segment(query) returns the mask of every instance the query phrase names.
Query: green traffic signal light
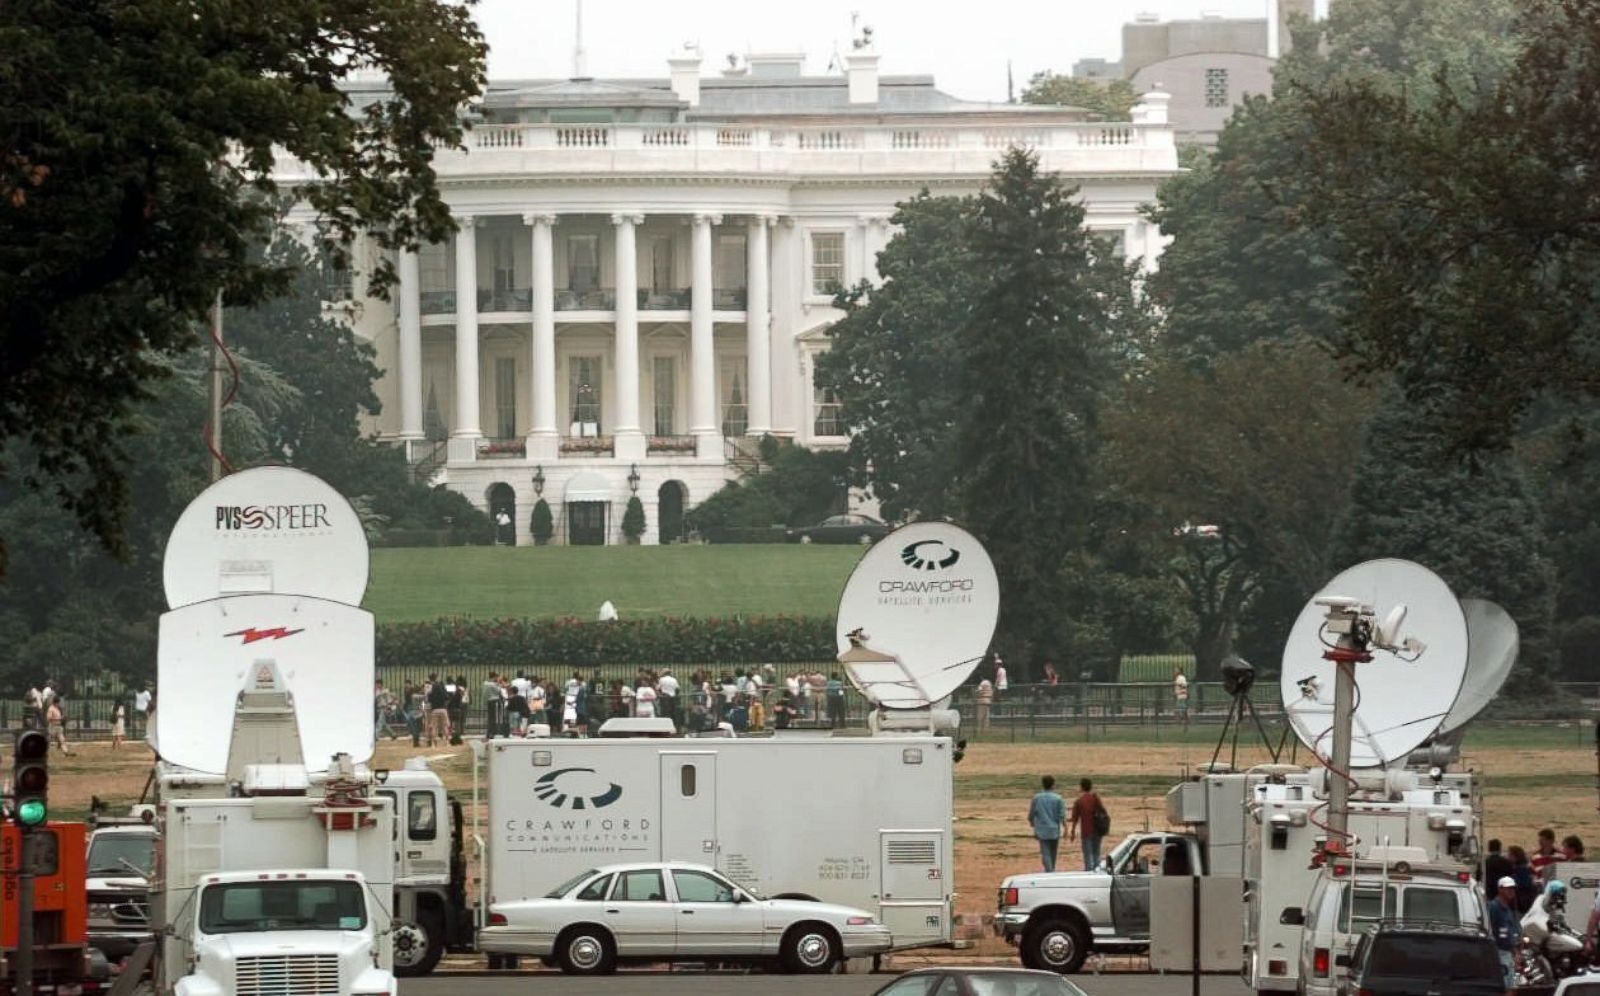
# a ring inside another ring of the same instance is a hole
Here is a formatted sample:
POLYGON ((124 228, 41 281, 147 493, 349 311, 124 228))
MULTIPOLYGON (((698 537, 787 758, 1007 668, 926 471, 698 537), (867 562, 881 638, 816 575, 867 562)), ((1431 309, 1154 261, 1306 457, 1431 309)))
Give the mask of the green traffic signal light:
POLYGON ((46 803, 41 799, 27 799, 17 805, 15 816, 18 824, 24 827, 33 827, 41 825, 45 822, 47 814, 46 803))

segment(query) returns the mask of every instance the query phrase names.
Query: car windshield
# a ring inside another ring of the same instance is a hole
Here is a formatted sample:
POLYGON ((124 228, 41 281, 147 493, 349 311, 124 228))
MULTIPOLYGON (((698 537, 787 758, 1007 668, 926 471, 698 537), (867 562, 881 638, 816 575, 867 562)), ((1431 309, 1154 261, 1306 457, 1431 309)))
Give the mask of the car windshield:
POLYGON ((975 996, 1084 996, 1083 991, 1068 981, 1058 976, 1026 974, 1018 972, 968 972, 964 974, 975 996))
POLYGON ((1125 838, 1110 852, 1109 857, 1101 860, 1109 860, 1113 868, 1120 867, 1124 857, 1137 843, 1137 837, 1130 836, 1125 838))
POLYGON ((597 869, 587 869, 566 881, 549 892, 545 894, 544 898, 551 899, 557 899, 565 897, 571 891, 597 873, 597 869))
POLYGON ((151 834, 103 834, 92 837, 88 857, 88 875, 98 877, 140 874, 148 878, 154 866, 154 853, 155 837, 151 834))
POLYGON ((219 884, 206 887, 200 896, 199 930, 206 934, 218 934, 300 930, 362 930, 367 924, 365 898, 360 883, 353 881, 303 880, 271 880, 219 884))
POLYGON ((1364 976, 1384 976, 1436 980, 1466 981, 1471 980, 1504 981, 1494 946, 1485 938, 1441 936, 1414 936, 1392 935, 1374 940, 1364 976))

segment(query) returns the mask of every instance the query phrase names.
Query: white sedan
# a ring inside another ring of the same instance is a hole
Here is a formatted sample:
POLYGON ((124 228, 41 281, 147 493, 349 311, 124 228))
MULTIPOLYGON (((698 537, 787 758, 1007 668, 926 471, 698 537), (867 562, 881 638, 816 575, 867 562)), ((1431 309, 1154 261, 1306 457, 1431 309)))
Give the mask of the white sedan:
POLYGON ((881 954, 892 947, 892 934, 867 911, 811 901, 761 899, 707 866, 679 863, 609 865, 580 873, 542 898, 491 904, 488 925, 479 932, 479 949, 492 954, 537 956, 573 974, 611 973, 620 960, 659 961, 776 961, 790 973, 821 973, 833 970, 842 958, 881 954))

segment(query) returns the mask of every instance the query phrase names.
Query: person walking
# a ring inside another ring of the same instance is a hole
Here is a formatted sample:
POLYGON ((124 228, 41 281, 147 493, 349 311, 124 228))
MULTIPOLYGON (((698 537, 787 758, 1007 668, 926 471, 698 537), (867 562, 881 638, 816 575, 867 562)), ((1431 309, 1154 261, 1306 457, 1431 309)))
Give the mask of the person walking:
POLYGON ((846 726, 846 701, 843 683, 838 673, 834 671, 825 686, 829 720, 831 729, 838 729, 846 726))
POLYGON ((1497 880, 1497 895, 1489 904, 1488 908, 1491 931, 1498 953, 1503 972, 1506 990, 1510 992, 1516 985, 1515 954, 1521 935, 1520 921, 1516 913, 1516 880, 1509 876, 1497 880))
POLYGON ((111 745, 113 750, 119 750, 124 740, 125 730, 126 705, 119 700, 113 707, 111 718, 111 745))
POLYGON ((1032 798, 1028 814, 1028 822, 1038 843, 1043 872, 1055 872, 1061 835, 1066 815, 1066 806, 1061 796, 1054 791, 1055 778, 1046 774, 1041 780, 1041 790, 1032 798))
POLYGON ((1181 667, 1177 667, 1174 672, 1173 685, 1173 691, 1175 703, 1175 709, 1181 721, 1186 728, 1189 720, 1189 682, 1181 667))
POLYGON ((23 706, 23 729, 39 729, 45 725, 44 712, 43 692, 38 686, 30 686, 28 690, 24 695, 23 706))
POLYGON ((433 747, 437 742, 448 743, 451 731, 449 710, 451 695, 444 682, 435 675, 430 675, 426 693, 426 701, 429 709, 427 734, 428 746, 433 747))
POLYGON ((422 684, 413 683, 406 688, 404 716, 413 747, 419 747, 425 719, 425 702, 422 684))
POLYGON ((1090 778, 1082 778, 1079 783, 1080 793, 1073 803, 1069 826, 1069 840, 1081 837, 1084 871, 1092 871, 1098 866, 1100 859, 1100 846, 1104 835, 1101 831, 1099 813, 1104 811, 1103 804, 1093 789, 1090 778))
POLYGON ((987 678, 983 678, 978 684, 976 692, 976 721, 977 729, 981 732, 989 729, 991 713, 995 692, 993 683, 987 678))
POLYGON ((994 657, 994 686, 997 697, 1003 697, 1009 688, 1008 673, 1002 658, 997 653, 994 657))
POLYGON ((46 720, 48 732, 48 740, 59 748, 64 755, 71 756, 73 752, 66 742, 64 730, 65 726, 62 708, 63 700, 60 695, 52 696, 46 709, 46 720))
POLYGON ((669 669, 664 668, 656 684, 658 697, 657 708, 660 715, 673 721, 676 728, 681 726, 678 704, 680 685, 669 669))
POLYGON ((147 717, 152 701, 152 696, 147 683, 141 683, 138 691, 134 697, 134 710, 138 718, 136 735, 143 736, 147 734, 147 717))

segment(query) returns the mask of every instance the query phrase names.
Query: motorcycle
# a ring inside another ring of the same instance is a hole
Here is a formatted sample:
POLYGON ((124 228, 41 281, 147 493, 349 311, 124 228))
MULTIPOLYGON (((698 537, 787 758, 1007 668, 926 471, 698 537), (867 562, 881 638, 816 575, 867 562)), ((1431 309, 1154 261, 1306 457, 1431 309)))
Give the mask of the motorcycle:
POLYGON ((1589 963, 1582 935, 1568 925, 1564 913, 1564 897, 1547 903, 1547 896, 1541 895, 1521 920, 1522 942, 1518 954, 1519 970, 1528 985, 1552 985, 1560 980, 1589 971, 1589 963))

